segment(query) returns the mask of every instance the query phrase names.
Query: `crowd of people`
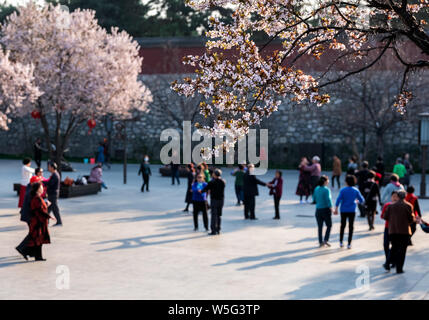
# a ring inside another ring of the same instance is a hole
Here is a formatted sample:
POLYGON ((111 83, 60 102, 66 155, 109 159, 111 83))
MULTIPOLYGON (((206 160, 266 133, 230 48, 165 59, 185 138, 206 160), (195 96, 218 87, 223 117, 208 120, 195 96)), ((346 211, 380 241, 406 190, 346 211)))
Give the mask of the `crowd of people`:
MULTIPOLYGON (((315 204, 315 214, 319 244, 320 248, 332 246, 329 241, 332 228, 332 215, 340 215, 339 246, 343 249, 346 229, 348 224, 347 248, 351 250, 357 208, 361 217, 367 217, 369 231, 374 230, 375 218, 378 213, 378 205, 381 210, 381 218, 385 220, 384 238, 383 243, 386 261, 383 266, 387 271, 394 267, 397 273, 402 273, 407 247, 412 244, 411 239, 417 229, 417 224, 421 224, 423 230, 429 233, 429 225, 421 219, 422 215, 418 199, 410 182, 410 177, 413 173, 413 168, 409 160, 409 155, 405 154, 403 158, 397 158, 391 174, 386 174, 383 160, 380 156, 371 170, 368 161, 362 161, 359 165, 356 157, 350 157, 344 181, 346 186, 341 187, 343 173, 341 159, 337 156, 333 156, 331 185, 327 175, 322 175, 321 159, 316 155, 310 161, 304 156, 298 166, 299 176, 296 192, 301 204, 308 203, 315 204), (334 203, 331 190, 337 186, 340 191, 334 203)), ((48 162, 48 168, 51 174, 49 179, 43 178, 43 170, 39 167, 35 169, 31 168, 31 159, 25 158, 21 171, 21 183, 18 205, 21 209, 21 220, 28 224, 29 233, 16 249, 27 260, 29 256, 39 260, 43 260, 41 248, 43 244, 50 243, 48 224, 49 219, 55 219, 55 226, 62 225, 58 204, 60 185, 60 179, 55 162, 48 162)), ((199 217, 201 212, 204 227, 210 236, 220 235, 226 183, 222 176, 222 172, 219 168, 212 169, 204 162, 198 165, 188 164, 186 169, 187 185, 185 197, 186 208, 182 211, 189 212, 191 204, 193 208, 194 231, 199 230, 199 217), (210 233, 209 230, 209 211, 210 213, 210 233)), ((256 220, 256 198, 259 194, 258 185, 267 187, 274 203, 274 219, 280 219, 280 202, 283 191, 283 181, 282 172, 277 170, 271 182, 261 181, 254 173, 256 167, 252 164, 241 164, 230 173, 235 178, 234 187, 238 207, 243 205, 244 219, 256 220)), ((100 143, 96 166, 92 170, 88 181, 101 183, 103 188, 108 188, 102 179, 102 169, 105 162, 103 144, 100 143)), ((149 179, 152 174, 148 155, 144 155, 138 174, 142 176, 143 182, 140 192, 149 192, 149 179)), ((180 165, 170 163, 172 185, 180 183, 180 165)))
POLYGON ((421 224, 423 231, 428 232, 428 224, 421 219, 422 215, 414 187, 410 185, 410 177, 414 171, 409 160, 409 155, 405 154, 402 158, 398 158, 393 168, 393 172, 388 178, 382 158, 378 157, 376 164, 371 170, 368 161, 363 161, 359 167, 356 157, 350 157, 345 178, 346 187, 341 188, 340 179, 342 172, 341 161, 337 155, 333 157, 332 186, 334 190, 336 181, 340 190, 334 205, 329 184, 329 178, 325 175, 321 175, 320 170, 319 157, 313 157, 311 166, 306 158, 302 158, 299 168, 300 172, 299 180, 296 192, 302 204, 304 195, 307 202, 311 194, 317 209, 315 213, 317 223, 319 244, 320 247, 331 247, 329 242, 332 226, 332 214, 341 216, 340 231, 340 248, 344 247, 344 238, 345 230, 348 223, 348 235, 347 248, 351 249, 357 207, 362 218, 367 217, 369 231, 374 230, 375 217, 378 213, 377 209, 378 204, 382 210, 381 218, 385 220, 384 243, 383 243, 386 259, 383 267, 388 271, 395 267, 397 273, 403 273, 403 267, 408 246, 413 245, 411 239, 417 228, 417 223, 421 224), (323 227, 327 227, 323 235, 323 227), (318 181, 316 187, 314 181, 318 181), (389 181, 385 182, 386 177, 389 181))

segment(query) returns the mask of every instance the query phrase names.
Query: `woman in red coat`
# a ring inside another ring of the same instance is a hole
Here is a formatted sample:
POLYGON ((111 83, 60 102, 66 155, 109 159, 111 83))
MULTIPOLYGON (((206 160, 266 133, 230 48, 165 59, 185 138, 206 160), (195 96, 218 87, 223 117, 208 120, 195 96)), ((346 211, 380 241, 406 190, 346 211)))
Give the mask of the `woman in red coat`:
POLYGON ((269 183, 268 182, 268 186, 270 189, 270 195, 273 195, 274 202, 275 208, 275 216, 273 219, 277 220, 280 219, 279 207, 280 201, 282 195, 283 185, 282 172, 280 171, 276 171, 276 174, 274 179, 269 183))
POLYGON ((16 248, 22 256, 28 261, 28 256, 35 257, 35 261, 45 261, 42 256, 42 245, 50 243, 50 237, 48 229, 48 224, 50 217, 48 211, 49 201, 45 201, 42 197, 44 191, 43 184, 37 182, 32 185, 30 196, 31 198, 30 206, 31 210, 31 218, 29 224, 29 233, 26 238, 26 246, 23 248, 16 248))

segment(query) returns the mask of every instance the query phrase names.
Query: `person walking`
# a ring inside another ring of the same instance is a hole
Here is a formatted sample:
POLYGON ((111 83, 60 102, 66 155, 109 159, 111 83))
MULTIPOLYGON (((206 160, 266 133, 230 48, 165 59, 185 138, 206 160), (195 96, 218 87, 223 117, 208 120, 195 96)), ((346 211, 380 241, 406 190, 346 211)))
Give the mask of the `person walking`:
POLYGON ((60 185, 61 179, 59 174, 57 170, 57 163, 50 161, 48 164, 48 170, 52 173, 50 177, 45 183, 47 190, 47 194, 50 204, 48 207, 48 214, 52 211, 54 215, 57 223, 53 226, 62 226, 62 220, 60 215, 60 211, 58 205, 58 199, 60 191, 60 185))
POLYGON ((96 161, 98 162, 96 163, 101 163, 102 167, 104 165, 105 161, 105 157, 104 150, 105 150, 103 142, 100 142, 98 147, 96 161))
POLYGON ((35 169, 31 168, 31 158, 24 158, 22 162, 23 165, 21 169, 21 178, 20 185, 19 198, 18 207, 21 208, 23 204, 26 192, 27 185, 30 183, 31 176, 35 173, 35 169))
POLYGON ((170 164, 171 170, 172 181, 172 185, 175 185, 175 180, 177 180, 177 184, 180 185, 179 173, 180 165, 176 163, 173 163, 173 160, 170 164))
POLYGON ((411 233, 410 226, 416 219, 413 213, 412 205, 405 201, 406 193, 404 190, 398 190, 397 193, 399 200, 396 202, 388 206, 384 215, 384 219, 388 221, 389 235, 392 246, 389 258, 388 263, 384 265, 385 270, 390 271, 390 263, 395 264, 397 274, 404 273, 403 268, 406 256, 406 252, 411 233))
POLYGON ((239 164, 237 169, 231 172, 231 175, 235 177, 235 185, 234 183, 236 197, 237 199, 237 206, 241 205, 242 202, 244 202, 243 197, 243 178, 245 173, 244 166, 243 164, 239 164))
POLYGON ((207 183, 204 180, 204 175, 199 174, 196 181, 192 185, 192 190, 193 194, 192 195, 193 211, 194 227, 194 231, 198 231, 198 218, 199 212, 202 212, 204 226, 206 231, 208 231, 208 224, 207 207, 206 203, 207 197, 207 192, 199 192, 206 187, 207 183))
POLYGON ((378 155, 377 160, 375 165, 375 169, 376 173, 380 174, 380 182, 381 180, 380 186, 384 185, 383 184, 385 173, 385 167, 383 159, 383 157, 379 156, 378 155))
POLYGON ((256 178, 254 174, 254 167, 253 163, 248 165, 248 170, 243 177, 243 183, 244 205, 244 215, 245 219, 257 220, 255 214, 256 198, 259 194, 258 185, 266 186, 267 184, 256 178))
POLYGON ((270 195, 273 195, 275 211, 275 215, 273 219, 278 220, 280 219, 280 213, 279 209, 281 197, 282 197, 283 185, 282 172, 278 170, 277 169, 275 176, 275 178, 270 182, 266 185, 270 188, 270 195))
POLYGON ((308 203, 308 199, 311 193, 310 176, 310 172, 307 171, 306 172, 304 168, 309 164, 307 157, 303 157, 301 160, 299 167, 299 179, 296 191, 296 195, 300 196, 300 203, 303 204, 304 202, 303 197, 305 197, 305 202, 308 203))
POLYGON ((226 183, 222 178, 222 171, 219 169, 214 170, 212 178, 204 188, 200 191, 201 193, 210 191, 211 217, 211 233, 208 235, 220 235, 221 225, 222 209, 224 205, 224 192, 226 183))
POLYGON ((105 163, 104 164, 108 167, 109 171, 111 169, 110 162, 110 155, 109 140, 106 138, 104 138, 103 141, 103 150, 105 163))
POLYGON ((48 211, 49 201, 45 201, 41 196, 43 192, 43 183, 36 182, 31 186, 30 199, 30 208, 31 212, 29 220, 29 232, 26 237, 16 249, 27 261, 29 257, 34 257, 36 261, 46 261, 42 255, 42 244, 50 244, 50 237, 48 229, 48 223, 50 218, 48 211))
POLYGON ((375 180, 376 173, 371 170, 368 175, 368 181, 364 185, 363 191, 363 195, 365 200, 364 208, 368 221, 369 231, 375 230, 374 223, 375 217, 377 210, 377 199, 381 206, 380 190, 378 185, 375 180))
MULTIPOLYGON (((314 194, 314 189, 318 186, 318 182, 320 178, 321 174, 321 170, 320 159, 317 155, 312 158, 312 164, 310 165, 305 165, 304 170, 310 173, 310 183, 311 191, 310 189, 311 194, 314 194)), ((315 204, 315 201, 313 197, 313 204, 315 204)))
POLYGON ((349 229, 348 240, 348 244, 347 248, 351 250, 352 237, 353 239, 354 224, 356 212, 356 200, 360 203, 364 203, 364 199, 359 190, 355 187, 356 183, 356 177, 352 175, 347 175, 345 181, 347 186, 341 189, 336 201, 336 207, 334 213, 337 216, 340 208, 341 215, 340 238, 340 245, 341 249, 344 246, 343 243, 345 228, 348 219, 349 229))
POLYGON ((390 178, 390 183, 387 184, 385 188, 384 186, 381 196, 381 202, 383 205, 389 202, 392 192, 400 189, 404 190, 404 187, 399 183, 399 179, 398 175, 394 174, 392 174, 390 178))
POLYGON ((393 168, 393 173, 397 175, 399 177, 399 181, 403 186, 404 184, 404 180, 407 173, 406 167, 405 167, 401 158, 398 158, 393 168))
MULTIPOLYGON (((405 200, 413 206, 414 214, 416 218, 421 218, 422 216, 418 198, 414 193, 415 192, 415 188, 413 186, 409 186, 406 191, 407 193, 405 200)), ((411 240, 411 239, 415 232, 416 232, 417 225, 414 221, 414 223, 412 223, 410 227, 411 229, 411 234, 409 244, 411 247, 413 244, 411 240)))
POLYGON ((349 162, 347 168, 347 174, 350 175, 355 175, 358 168, 357 161, 355 156, 353 156, 349 158, 349 162))
POLYGON ((336 155, 334 155, 333 160, 332 182, 332 188, 334 188, 335 182, 336 179, 337 181, 338 188, 339 190, 341 186, 340 182, 340 178, 342 174, 342 166, 340 158, 336 155))
POLYGON ((102 163, 98 163, 96 166, 91 169, 90 175, 88 179, 88 182, 93 183, 97 183, 101 184, 102 188, 107 189, 109 189, 108 188, 102 178, 103 172, 102 167, 102 163))
MULTIPOLYGON (((390 240, 389 233, 388 222, 389 221, 385 220, 385 225, 383 241, 383 246, 385 254, 385 263, 382 265, 391 268, 395 267, 395 265, 394 264, 389 262, 390 250, 391 250, 390 245, 390 240)), ((391 199, 390 202, 386 203, 383 207, 381 215, 381 218, 384 219, 384 217, 387 207, 393 203, 397 202, 399 199, 397 192, 398 191, 393 191, 391 195, 391 199)))
POLYGON ((193 163, 191 163, 187 165, 187 183, 188 181, 187 188, 185 198, 186 207, 185 208, 183 211, 184 212, 188 212, 189 210, 189 205, 192 204, 192 193, 193 195, 192 188, 192 184, 194 183, 196 174, 195 171, 195 169, 193 163))
POLYGON ((333 207, 331 193, 330 189, 327 187, 329 184, 329 178, 324 175, 319 178, 318 186, 314 189, 313 198, 316 204, 316 212, 315 214, 318 227, 318 231, 319 247, 330 247, 329 240, 331 230, 332 226, 332 217, 333 207), (325 224, 327 228, 323 238, 323 225, 325 224))
POLYGON ((37 138, 34 143, 33 146, 33 151, 34 159, 36 163, 37 167, 41 167, 42 161, 42 149, 41 145, 42 141, 40 138, 37 138))
MULTIPOLYGON (((361 170, 357 171, 355 175, 357 179, 357 183, 359 190, 363 195, 364 193, 364 186, 367 181, 368 181, 369 173, 369 164, 367 161, 363 161, 361 166, 361 170)), ((362 204, 358 204, 358 206, 360 213, 360 217, 363 218, 367 215, 366 214, 365 208, 362 204)))
POLYGON ((151 170, 150 166, 149 159, 148 155, 145 155, 142 163, 141 164, 138 174, 138 175, 142 174, 143 183, 141 189, 141 193, 142 191, 143 193, 146 186, 146 191, 149 192, 149 181, 151 174, 151 170))

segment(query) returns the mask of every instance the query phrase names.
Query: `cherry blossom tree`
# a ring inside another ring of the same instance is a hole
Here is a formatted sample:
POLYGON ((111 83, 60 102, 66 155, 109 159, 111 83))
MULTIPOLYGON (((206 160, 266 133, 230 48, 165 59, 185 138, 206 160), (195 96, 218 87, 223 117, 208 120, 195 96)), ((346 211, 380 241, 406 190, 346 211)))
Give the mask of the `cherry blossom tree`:
MULTIPOLYGON (((109 33, 97 24, 94 11, 77 9, 71 13, 59 6, 48 5, 41 7, 30 1, 26 6, 19 7, 17 12, 9 16, 1 28, 0 42, 10 51, 11 58, 21 63, 34 65, 34 82, 43 93, 37 100, 34 108, 39 114, 51 157, 59 163, 71 137, 78 127, 89 120, 97 120, 108 114, 120 119, 131 117, 134 110, 146 111, 151 98, 150 92, 138 79, 142 64, 142 59, 139 55, 139 46, 128 34, 112 28, 109 33), (52 144, 56 146, 54 151, 52 144)), ((20 112, 29 114, 33 108, 26 107, 20 112)))
POLYGON ((9 53, 5 53, 0 47, 0 129, 5 130, 9 130, 8 125, 11 120, 10 115, 21 115, 26 106, 35 102, 41 93, 35 85, 33 73, 34 67, 30 65, 24 65, 20 63, 14 63, 9 58, 9 53))
POLYGON ((233 21, 228 24, 220 21, 215 17, 210 18, 211 30, 207 32, 206 52, 200 56, 188 56, 183 59, 185 64, 195 67, 195 77, 187 77, 181 82, 174 82, 171 87, 178 93, 189 97, 199 93, 207 99, 200 104, 200 112, 207 117, 215 115, 216 119, 211 126, 204 127, 213 134, 241 136, 246 134, 250 126, 259 124, 262 119, 270 116, 277 110, 282 98, 288 98, 297 103, 308 101, 321 106, 331 101, 327 87, 370 68, 390 54, 403 69, 402 83, 392 106, 400 113, 405 113, 408 101, 413 97, 407 82, 411 72, 429 67, 429 35, 424 28, 428 21, 429 0, 281 0, 187 0, 188 5, 201 11, 214 6, 230 6, 234 8, 233 21), (310 75, 302 70, 302 63, 312 57, 311 65, 316 65, 328 55, 323 73, 310 75), (267 38, 260 46, 256 44, 253 36, 262 34, 267 38), (407 54, 409 46, 417 48, 418 55, 407 54), (271 50, 269 44, 280 43, 279 50, 271 50), (346 66, 345 72, 336 72, 339 65, 346 66))

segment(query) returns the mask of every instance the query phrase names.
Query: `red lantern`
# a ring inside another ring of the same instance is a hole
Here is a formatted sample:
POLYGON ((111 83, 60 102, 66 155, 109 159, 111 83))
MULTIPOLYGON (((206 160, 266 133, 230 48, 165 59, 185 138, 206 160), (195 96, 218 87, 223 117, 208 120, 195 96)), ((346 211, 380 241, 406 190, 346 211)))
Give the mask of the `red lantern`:
POLYGON ((41 115, 39 111, 35 110, 34 109, 31 113, 32 118, 36 119, 40 119, 41 117, 41 115))
POLYGON ((91 134, 92 130, 94 129, 96 125, 96 121, 94 119, 90 119, 87 121, 87 125, 89 128, 88 134, 91 134))

